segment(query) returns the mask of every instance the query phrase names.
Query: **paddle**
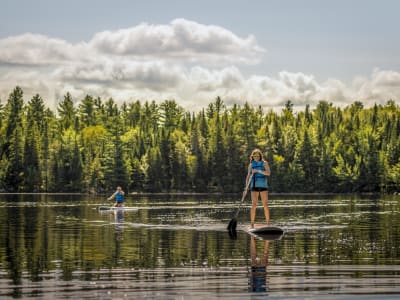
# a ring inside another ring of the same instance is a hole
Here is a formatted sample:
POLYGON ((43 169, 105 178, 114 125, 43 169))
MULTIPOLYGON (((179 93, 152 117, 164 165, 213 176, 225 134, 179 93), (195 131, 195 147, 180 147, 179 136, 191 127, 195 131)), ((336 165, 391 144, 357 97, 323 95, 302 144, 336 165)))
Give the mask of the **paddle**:
POLYGON ((102 205, 98 206, 98 210, 110 210, 110 206, 109 201, 112 200, 109 196, 107 199, 106 197, 106 202, 103 202, 102 205))
POLYGON ((107 199, 107 202, 104 201, 101 205, 98 206, 98 210, 108 210, 110 205, 109 204, 109 200, 107 197, 106 201, 107 199))
POLYGON ((237 223, 237 217, 242 204, 243 204, 245 198, 247 194, 248 189, 253 175, 251 175, 248 182, 246 187, 245 192, 242 197, 239 205, 236 211, 234 216, 230 221, 227 228, 228 229, 230 233, 234 233, 236 231, 237 223))

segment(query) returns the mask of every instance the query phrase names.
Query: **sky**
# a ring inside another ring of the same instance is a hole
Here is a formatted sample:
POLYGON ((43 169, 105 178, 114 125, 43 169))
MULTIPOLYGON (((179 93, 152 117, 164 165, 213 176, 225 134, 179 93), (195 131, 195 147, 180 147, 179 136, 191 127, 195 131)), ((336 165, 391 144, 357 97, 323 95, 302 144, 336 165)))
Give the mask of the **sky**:
POLYGON ((342 108, 358 100, 366 107, 376 104, 385 104, 389 100, 400 102, 400 29, 398 22, 400 0, 340 0, 332 1, 310 0, 255 0, 249 1, 227 0, 199 1, 171 0, 167 1, 103 0, 0 0, 0 101, 4 105, 15 86, 23 88, 25 103, 38 93, 51 109, 56 109, 68 91, 77 105, 87 94, 107 100, 112 97, 119 105, 125 102, 174 100, 186 110, 195 111, 205 108, 219 96, 227 107, 237 104, 242 105, 246 102, 279 111, 289 99, 297 110, 303 110, 308 103, 313 109, 322 99, 342 108))

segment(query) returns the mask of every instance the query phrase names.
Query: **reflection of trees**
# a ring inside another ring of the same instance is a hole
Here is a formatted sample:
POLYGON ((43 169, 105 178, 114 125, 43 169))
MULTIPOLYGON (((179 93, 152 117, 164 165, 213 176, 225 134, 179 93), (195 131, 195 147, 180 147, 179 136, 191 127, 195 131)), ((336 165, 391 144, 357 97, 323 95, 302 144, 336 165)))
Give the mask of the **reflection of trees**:
POLYGON ((117 210, 113 212, 112 213, 115 224, 115 248, 113 256, 113 263, 117 263, 120 258, 121 252, 121 241, 123 240, 124 224, 124 220, 125 214, 123 210, 117 210))
POLYGON ((115 231, 116 239, 117 241, 121 241, 123 238, 123 234, 124 212, 123 210, 117 211, 119 210, 112 212, 114 213, 115 225, 115 231))
MULTIPOLYGON (((230 240, 225 232, 186 230, 171 230, 167 228, 125 227, 122 240, 116 241, 115 225, 108 226, 108 219, 90 206, 70 206, 66 204, 78 202, 81 198, 58 198, 50 205, 40 206, 47 199, 42 196, 8 196, 10 200, 16 202, 23 201, 35 203, 31 206, 22 206, 4 207, 0 209, 0 258, 0 268, 7 271, 14 284, 20 284, 25 272, 33 282, 43 280, 43 274, 52 270, 62 270, 62 280, 71 280, 75 270, 86 271, 117 267, 142 268, 194 266, 243 266, 240 259, 231 260, 226 258, 240 258, 248 251, 246 243, 242 243, 244 237, 239 235, 236 241, 230 240), (98 223, 99 219, 106 223, 98 223)), ((384 197, 363 203, 359 198, 326 199, 328 205, 306 206, 289 204, 309 203, 305 200, 289 200, 287 206, 274 208, 274 221, 279 222, 290 222, 289 217, 307 221, 312 229, 301 229, 288 232, 283 239, 275 243, 269 252, 269 258, 280 257, 284 263, 290 264, 294 261, 310 264, 324 265, 337 263, 362 264, 387 264, 396 263, 400 257, 400 219, 392 217, 400 210, 400 202, 393 197, 384 197), (318 224, 334 225, 327 228, 319 228, 318 224)), ((164 219, 158 219, 159 210, 140 210, 134 213, 126 212, 124 216, 124 223, 148 224, 154 222, 180 224, 177 219, 199 214, 199 210, 191 208, 181 212, 183 217, 177 215, 177 211, 172 209, 163 210, 164 219)), ((93 273, 85 272, 88 281, 93 273)), ((221 217, 228 220, 228 215, 221 217)), ((146 205, 152 205, 150 200, 146 205)))
MULTIPOLYGON (((43 274, 52 270, 58 269, 62 271, 60 278, 67 281, 74 279, 73 271, 86 271, 117 267, 153 268, 161 266, 170 267, 195 265, 200 266, 215 266, 221 264, 220 257, 227 257, 232 245, 231 241, 225 239, 226 232, 205 232, 190 230, 149 229, 145 227, 132 228, 128 231, 123 231, 123 239, 115 240, 118 235, 119 225, 113 226, 104 226, 91 220, 103 220, 107 223, 116 221, 113 214, 110 219, 88 206, 72 206, 68 204, 80 201, 78 197, 66 198, 59 197, 59 202, 52 202, 47 206, 39 195, 32 198, 25 196, 16 196, 14 202, 33 202, 32 206, 14 206, 0 210, 0 223, 5 224, 5 229, 0 230, 0 267, 5 269, 15 284, 21 284, 25 270, 33 282, 43 280, 43 274)), ((147 224, 156 218, 155 212, 150 209, 134 213, 125 212, 124 221, 147 224)), ((85 280, 91 280, 91 273, 84 272, 85 280)), ((166 214, 174 215, 174 210, 165 210, 166 214)), ((195 214, 195 210, 189 210, 185 215, 195 214)))
POLYGON ((393 213, 400 210, 400 201, 394 196, 379 196, 379 199, 374 199, 369 195, 367 199, 363 199, 358 196, 342 196, 328 197, 324 196, 323 200, 314 200, 308 201, 301 197, 297 200, 291 200, 286 207, 274 209, 274 217, 277 222, 291 216, 294 228, 298 224, 304 224, 305 228, 299 227, 277 244, 274 251, 280 253, 285 262, 289 263, 293 261, 326 265, 339 263, 358 264, 385 264, 395 262, 400 256, 400 251, 392 249, 399 249, 400 219, 393 217, 393 213), (320 202, 326 201, 326 205, 320 202))

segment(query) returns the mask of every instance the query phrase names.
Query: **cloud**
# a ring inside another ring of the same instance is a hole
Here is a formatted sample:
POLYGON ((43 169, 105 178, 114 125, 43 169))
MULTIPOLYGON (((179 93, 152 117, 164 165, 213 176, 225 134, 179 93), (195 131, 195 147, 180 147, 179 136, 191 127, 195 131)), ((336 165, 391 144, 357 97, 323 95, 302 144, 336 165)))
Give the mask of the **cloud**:
POLYGON ((48 65, 68 63, 74 64, 110 60, 122 61, 136 61, 171 60, 179 63, 186 62, 207 64, 226 63, 232 62, 250 64, 259 62, 265 50, 257 44, 256 39, 252 36, 241 38, 231 32, 219 26, 205 25, 183 19, 177 19, 166 25, 152 25, 143 23, 131 28, 96 33, 90 41, 73 44, 63 40, 39 34, 28 33, 3 39, 0 40, 0 63, 5 64, 28 65, 48 65))
POLYGON ((102 62, 77 65, 67 66, 59 68, 54 72, 55 77, 62 81, 73 82, 78 85, 83 85, 93 83, 123 87, 131 88, 146 89, 161 91, 177 86, 182 78, 181 74, 183 69, 178 66, 172 65, 167 65, 161 62, 145 62, 139 63, 135 62, 123 63, 119 63, 111 61, 106 61, 102 62))
POLYGON ((118 103, 136 100, 163 101, 167 99, 174 99, 187 110, 194 111, 204 108, 219 95, 227 106, 246 102, 261 106, 265 109, 281 109, 288 100, 292 101, 297 109, 303 109, 307 104, 314 106, 322 99, 341 106, 357 101, 362 101, 368 104, 385 103, 390 99, 396 100, 400 98, 400 72, 374 69, 369 76, 358 77, 348 84, 334 78, 321 82, 311 74, 283 70, 276 75, 257 74, 245 76, 241 70, 241 66, 258 62, 265 52, 252 35, 242 38, 228 30, 218 26, 201 24, 183 19, 177 19, 166 25, 152 25, 143 23, 131 28, 96 33, 91 40, 73 44, 61 39, 31 33, 0 39, 0 100, 6 101, 10 92, 17 84, 23 88, 26 102, 37 93, 41 95, 51 109, 55 109, 66 93, 70 92, 76 102, 80 101, 86 94, 107 99, 111 97, 118 103))
POLYGON ((60 39, 50 38, 44 35, 28 33, 17 36, 0 39, 0 64, 14 65, 29 65, 27 66, 61 64, 70 62, 71 61, 81 60, 85 57, 90 57, 86 43, 80 43, 74 45, 60 39))
POLYGON ((246 38, 241 38, 231 32, 219 26, 205 25, 183 19, 176 19, 167 25, 151 25, 143 23, 135 27, 113 31, 106 31, 95 34, 89 45, 101 53, 108 55, 114 55, 132 57, 140 59, 166 59, 193 62, 211 63, 222 62, 257 63, 266 50, 258 45, 256 40, 253 35, 246 38))
POLYGON ((387 100, 391 99, 394 100, 398 100, 400 97, 400 73, 395 71, 387 70, 383 70, 375 69, 371 75, 370 79, 360 77, 355 79, 353 82, 354 89, 358 92, 354 95, 362 101, 372 104, 376 102, 383 98, 387 100))

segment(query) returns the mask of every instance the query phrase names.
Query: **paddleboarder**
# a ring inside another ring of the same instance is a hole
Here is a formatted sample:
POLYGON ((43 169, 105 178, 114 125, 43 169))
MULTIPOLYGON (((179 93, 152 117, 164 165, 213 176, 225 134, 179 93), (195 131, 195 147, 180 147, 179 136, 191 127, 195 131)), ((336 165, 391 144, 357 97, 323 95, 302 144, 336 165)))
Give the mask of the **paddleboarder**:
POLYGON ((115 198, 116 202, 115 201, 114 207, 124 207, 125 198, 124 197, 125 194, 120 185, 119 187, 118 185, 117 189, 114 194, 110 196, 107 200, 111 200, 111 199, 115 198))
MULTIPOLYGON (((270 176, 270 168, 268 162, 264 158, 261 149, 254 149, 250 156, 250 162, 248 166, 248 169, 245 186, 250 188, 251 194, 252 204, 250 216, 251 224, 251 228, 254 228, 254 224, 256 215, 256 210, 259 197, 261 198, 263 204, 266 223, 268 226, 270 222, 270 217, 268 205, 268 183, 267 176, 270 176)), ((247 194, 247 188, 244 189, 243 195, 247 194)))

